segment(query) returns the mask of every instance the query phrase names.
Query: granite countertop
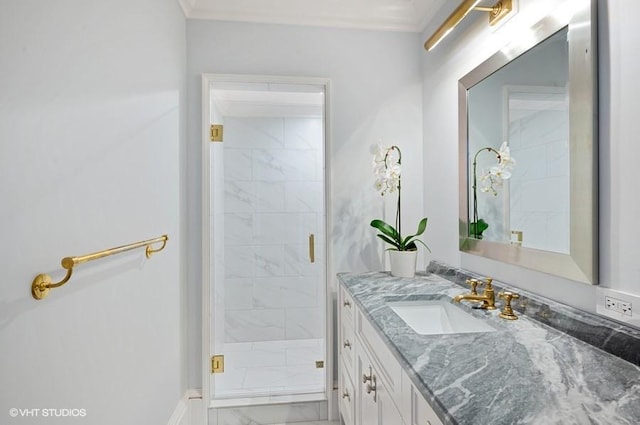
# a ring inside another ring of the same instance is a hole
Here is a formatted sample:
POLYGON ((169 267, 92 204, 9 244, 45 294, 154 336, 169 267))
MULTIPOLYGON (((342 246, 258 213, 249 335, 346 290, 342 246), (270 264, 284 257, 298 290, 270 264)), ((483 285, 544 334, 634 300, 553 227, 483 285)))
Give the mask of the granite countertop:
MULTIPOLYGON (((451 298, 469 290, 434 273, 420 273, 410 279, 393 277, 385 272, 341 273, 339 279, 396 357, 416 387, 430 403, 444 424, 496 425, 509 424, 579 425, 590 424, 640 424, 640 367, 526 315, 520 315, 519 320, 508 321, 498 317, 503 301, 496 298, 497 310, 490 311, 474 309, 464 301, 459 306, 474 316, 484 318, 497 332, 433 335, 420 335, 415 332, 385 304, 390 301, 427 299, 444 296, 451 298)), ((637 352, 636 339, 632 339, 633 349, 637 352)))

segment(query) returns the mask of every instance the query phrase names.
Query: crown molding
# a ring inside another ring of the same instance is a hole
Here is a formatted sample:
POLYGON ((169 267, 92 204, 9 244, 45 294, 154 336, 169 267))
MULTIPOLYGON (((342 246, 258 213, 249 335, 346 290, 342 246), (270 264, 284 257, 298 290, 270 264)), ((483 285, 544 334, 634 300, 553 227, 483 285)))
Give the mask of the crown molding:
POLYGON ((239 22, 307 26, 384 31, 404 32, 419 33, 423 31, 422 22, 408 22, 400 20, 394 21, 387 19, 369 19, 303 16, 272 15, 232 12, 215 11, 196 9, 192 9, 187 16, 188 19, 227 21, 239 22))
POLYGON ((422 33, 436 12, 442 7, 446 0, 376 0, 370 3, 370 0, 342 0, 331 6, 332 3, 309 3, 309 7, 302 7, 299 3, 293 2, 274 3, 269 0, 245 0, 238 2, 227 0, 178 0, 187 18, 197 20, 208 20, 289 25, 401 32, 422 33))

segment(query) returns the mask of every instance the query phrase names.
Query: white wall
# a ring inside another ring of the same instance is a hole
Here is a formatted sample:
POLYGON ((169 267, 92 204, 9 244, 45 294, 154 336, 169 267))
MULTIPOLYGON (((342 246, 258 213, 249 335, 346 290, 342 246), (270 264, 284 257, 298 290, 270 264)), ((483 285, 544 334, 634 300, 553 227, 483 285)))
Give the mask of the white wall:
POLYGON ((175 0, 52 1, 3 1, 0 16, 0 56, 2 60, 0 86, 0 217, 3 281, 0 290, 0 424, 166 424, 186 387, 183 332, 181 257, 185 257, 180 204, 184 202, 182 169, 185 113, 185 18, 175 0), (146 261, 143 249, 80 265, 69 282, 41 301, 32 300, 29 287, 36 274, 46 271, 57 281, 63 276, 60 260, 63 256, 81 255, 165 234, 170 238, 165 250, 146 261), (85 418, 9 417, 9 409, 85 409, 85 418))
MULTIPOLYGON (((458 172, 457 81, 490 55, 509 38, 505 35, 506 26, 494 32, 487 26, 483 16, 473 14, 432 52, 423 52, 424 110, 425 212, 432 218, 431 229, 433 256, 437 259, 503 280, 556 300, 590 311, 595 311, 595 288, 586 285, 459 252, 458 247, 458 172)), ((640 71, 640 62, 636 50, 640 34, 635 18, 640 12, 640 3, 629 0, 621 1, 599 0, 600 144, 600 282, 602 286, 634 294, 640 294, 637 219, 640 215, 640 202, 637 196, 637 162, 640 155, 640 144, 636 143, 637 127, 635 118, 640 110, 639 84, 637 76, 640 71)), ((519 0, 520 12, 513 20, 532 20, 557 2, 549 0, 519 0)), ((448 5, 449 9, 439 11, 439 17, 424 33, 424 40, 448 14, 452 5, 448 5)))
POLYGON ((340 271, 357 271, 381 269, 383 248, 369 224, 372 218, 382 218, 384 202, 374 190, 369 146, 381 139, 385 144, 396 143, 403 149, 403 164, 405 175, 403 182, 403 226, 410 228, 416 226, 422 213, 422 154, 420 70, 420 55, 416 53, 422 42, 417 34, 411 34, 220 22, 188 21, 187 28, 188 65, 189 141, 189 268, 189 383, 193 388, 201 385, 200 365, 201 327, 201 149, 201 73, 255 74, 324 77, 332 79, 331 105, 330 166, 331 227, 328 239, 332 240, 329 277, 340 271))

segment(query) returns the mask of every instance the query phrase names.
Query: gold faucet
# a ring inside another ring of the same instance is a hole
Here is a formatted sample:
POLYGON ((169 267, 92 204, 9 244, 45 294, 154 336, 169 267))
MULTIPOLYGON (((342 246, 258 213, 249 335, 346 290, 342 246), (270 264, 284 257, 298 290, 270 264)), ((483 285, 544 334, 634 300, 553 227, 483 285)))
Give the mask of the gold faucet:
POLYGON ((519 294, 507 291, 498 293, 499 298, 504 298, 505 302, 503 309, 499 315, 501 318, 509 320, 517 320, 518 316, 514 312, 511 306, 512 299, 519 299, 520 295, 519 294))
POLYGON ((468 294, 461 294, 453 298, 453 302, 459 302, 463 300, 477 302, 482 302, 482 304, 479 308, 490 310, 496 309, 495 304, 495 294, 494 290, 492 286, 492 278, 486 278, 486 283, 484 291, 482 295, 477 294, 476 287, 478 284, 482 284, 482 282, 475 279, 470 279, 465 282, 472 286, 472 291, 468 294))

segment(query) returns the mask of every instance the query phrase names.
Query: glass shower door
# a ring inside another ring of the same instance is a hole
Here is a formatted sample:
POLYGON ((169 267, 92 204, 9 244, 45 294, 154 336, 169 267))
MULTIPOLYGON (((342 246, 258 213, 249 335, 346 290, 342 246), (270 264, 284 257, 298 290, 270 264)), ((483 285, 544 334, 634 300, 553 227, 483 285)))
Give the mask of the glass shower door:
POLYGON ((212 92, 214 120, 224 123, 224 142, 211 144, 211 213, 212 271, 212 342, 211 353, 224 368, 213 375, 211 393, 214 399, 230 399, 284 396, 325 397, 325 279, 324 146, 323 87, 301 86, 283 91, 272 85, 244 85, 242 90, 214 87, 212 92), (244 106, 229 106, 234 96, 243 99, 244 106))

